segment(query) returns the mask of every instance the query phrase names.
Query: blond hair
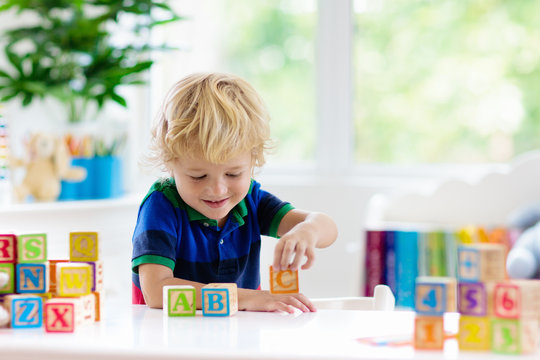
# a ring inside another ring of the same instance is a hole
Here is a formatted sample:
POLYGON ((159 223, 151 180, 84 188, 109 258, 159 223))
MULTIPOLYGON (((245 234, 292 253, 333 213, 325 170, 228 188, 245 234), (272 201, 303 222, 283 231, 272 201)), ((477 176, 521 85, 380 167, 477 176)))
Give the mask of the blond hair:
POLYGON ((166 170, 169 163, 179 157, 199 155, 211 163, 223 163, 244 152, 251 152, 254 166, 261 167, 265 162, 265 151, 270 145, 269 116, 262 100, 250 84, 237 76, 217 73, 201 73, 188 76, 175 84, 168 93, 162 106, 157 122, 152 131, 152 140, 151 145, 153 152, 149 159, 166 170))

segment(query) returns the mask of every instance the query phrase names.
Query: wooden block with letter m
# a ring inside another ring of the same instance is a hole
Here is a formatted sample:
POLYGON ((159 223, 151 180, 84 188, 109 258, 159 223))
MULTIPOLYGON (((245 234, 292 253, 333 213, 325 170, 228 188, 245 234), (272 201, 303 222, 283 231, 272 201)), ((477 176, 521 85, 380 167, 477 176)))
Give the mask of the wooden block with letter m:
POLYGON ((172 317, 175 316, 196 316, 196 291, 194 287, 189 285, 168 285, 163 287, 163 307, 165 314, 172 317))
POLYGON ((238 310, 238 306, 237 285, 234 283, 212 283, 203 287, 201 291, 202 297, 202 310, 204 316, 230 316, 235 314, 238 310))
POLYGON ((270 266, 269 275, 270 273, 270 292, 276 294, 281 294, 298 293, 299 289, 298 270, 295 271, 291 270, 274 271, 272 266, 270 266))

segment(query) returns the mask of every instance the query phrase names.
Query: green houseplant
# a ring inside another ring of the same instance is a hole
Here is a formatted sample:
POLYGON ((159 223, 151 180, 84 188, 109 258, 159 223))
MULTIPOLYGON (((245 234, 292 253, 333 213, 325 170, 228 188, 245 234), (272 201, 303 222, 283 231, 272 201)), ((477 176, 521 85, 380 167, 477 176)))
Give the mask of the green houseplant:
POLYGON ((126 99, 118 93, 119 87, 125 85, 143 84, 140 74, 151 67, 153 63, 149 56, 149 51, 167 47, 149 45, 149 31, 154 27, 180 19, 163 0, 6 0, 0 7, 0 12, 9 11, 35 19, 32 25, 21 25, 5 30, 2 36, 6 44, 4 50, 8 65, 0 71, 0 101, 19 99, 23 106, 30 105, 35 99, 54 98, 66 107, 68 122, 78 122, 83 120, 89 104, 93 103, 99 112, 109 100, 126 107, 126 99))

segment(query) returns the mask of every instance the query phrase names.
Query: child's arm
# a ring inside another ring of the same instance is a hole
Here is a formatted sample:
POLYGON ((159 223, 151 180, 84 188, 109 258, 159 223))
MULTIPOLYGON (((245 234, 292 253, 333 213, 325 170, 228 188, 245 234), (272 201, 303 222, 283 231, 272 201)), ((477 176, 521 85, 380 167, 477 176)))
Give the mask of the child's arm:
MULTIPOLYGON (((142 290, 146 304, 152 308, 162 308, 163 302, 162 288, 166 285, 191 285, 195 287, 196 291, 196 305, 197 309, 202 309, 202 303, 201 288, 206 284, 175 278, 171 269, 161 264, 140 264, 138 270, 142 290)), ((293 313, 295 307, 304 312, 316 311, 312 303, 303 294, 288 294, 282 295, 272 294, 267 291, 238 288, 238 306, 239 310, 254 311, 281 311, 293 313)))
POLYGON ((278 235, 280 239, 276 245, 274 254, 273 269, 284 270, 286 269, 297 270, 305 255, 308 258, 301 268, 306 269, 310 268, 314 260, 314 252, 315 248, 323 248, 329 246, 336 240, 338 232, 337 227, 333 220, 326 214, 314 212, 308 212, 297 209, 293 209, 286 214, 281 221, 278 230, 278 235))

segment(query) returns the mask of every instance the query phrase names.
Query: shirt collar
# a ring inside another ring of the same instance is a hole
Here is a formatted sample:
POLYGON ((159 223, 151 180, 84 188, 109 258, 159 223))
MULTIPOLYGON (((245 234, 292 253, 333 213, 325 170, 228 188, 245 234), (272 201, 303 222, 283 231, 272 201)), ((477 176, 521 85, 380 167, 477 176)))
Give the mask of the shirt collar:
MULTIPOLYGON (((243 218, 247 215, 248 211, 246 206, 245 199, 242 199, 231 211, 229 217, 236 222, 240 226, 244 224, 245 222, 243 218)), ((191 207, 189 205, 185 204, 188 217, 190 221, 199 221, 207 223, 211 226, 216 227, 218 226, 216 219, 210 219, 191 207)))

